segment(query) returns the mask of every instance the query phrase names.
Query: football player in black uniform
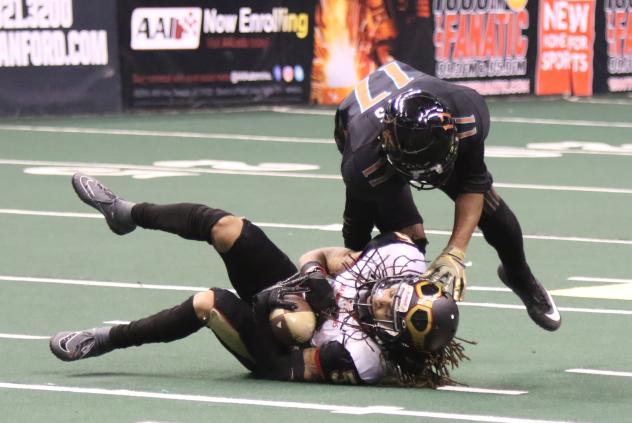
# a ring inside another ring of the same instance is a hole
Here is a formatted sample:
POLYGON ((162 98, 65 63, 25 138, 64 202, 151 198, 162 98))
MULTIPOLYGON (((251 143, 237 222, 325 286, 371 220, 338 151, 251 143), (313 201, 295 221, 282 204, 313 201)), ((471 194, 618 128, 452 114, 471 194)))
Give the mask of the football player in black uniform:
POLYGON ((50 349, 60 360, 71 361, 98 356, 113 350, 157 342, 170 342, 187 336, 208 325, 223 345, 248 369, 259 377, 272 379, 340 383, 378 383, 393 377, 406 384, 435 386, 449 381, 449 368, 463 358, 461 345, 453 340, 458 324, 458 309, 453 298, 442 290, 440 285, 426 281, 419 276, 426 268, 424 256, 406 236, 393 233, 374 238, 363 252, 354 252, 344 247, 327 247, 304 253, 299 261, 301 272, 279 248, 253 223, 224 211, 197 204, 184 203, 163 205, 144 203, 135 204, 119 198, 100 182, 86 175, 76 173, 72 179, 74 189, 82 200, 103 214, 111 230, 121 236, 139 227, 173 233, 185 238, 210 243, 224 260, 230 281, 237 293, 218 288, 197 293, 181 304, 148 317, 124 324, 87 330, 61 332, 50 338, 50 349), (296 306, 284 297, 302 292, 320 321, 317 328, 300 339, 309 339, 308 344, 291 348, 276 341, 269 320, 270 311, 278 307, 292 309, 296 306))
POLYGON ((461 299, 465 288, 465 252, 477 224, 488 243, 496 249, 501 262, 498 272, 499 278, 521 298, 531 318, 543 328, 552 331, 558 329, 561 319, 554 301, 532 273, 526 261, 521 228, 515 215, 492 186, 492 178, 484 161, 484 142, 490 127, 489 113, 484 99, 474 90, 429 76, 401 62, 393 61, 379 68, 358 84, 339 106, 335 118, 335 139, 342 158, 341 171, 346 187, 343 232, 345 246, 354 249, 362 249, 370 239, 373 226, 383 232, 396 230, 409 235, 424 251, 427 242, 422 219, 413 201, 410 186, 420 189, 439 188, 455 202, 454 225, 446 247, 430 265, 427 275, 446 284, 457 301, 461 299))

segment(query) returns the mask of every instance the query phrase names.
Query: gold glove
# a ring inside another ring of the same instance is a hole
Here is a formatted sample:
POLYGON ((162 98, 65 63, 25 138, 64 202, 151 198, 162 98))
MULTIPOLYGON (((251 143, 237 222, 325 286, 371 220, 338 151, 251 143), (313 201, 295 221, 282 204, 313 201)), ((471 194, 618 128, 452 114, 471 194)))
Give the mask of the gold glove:
POLYGON ((457 247, 448 245, 442 252, 431 264, 423 276, 428 278, 432 282, 442 284, 445 291, 450 293, 455 301, 461 301, 463 297, 466 286, 465 265, 465 252, 457 247))

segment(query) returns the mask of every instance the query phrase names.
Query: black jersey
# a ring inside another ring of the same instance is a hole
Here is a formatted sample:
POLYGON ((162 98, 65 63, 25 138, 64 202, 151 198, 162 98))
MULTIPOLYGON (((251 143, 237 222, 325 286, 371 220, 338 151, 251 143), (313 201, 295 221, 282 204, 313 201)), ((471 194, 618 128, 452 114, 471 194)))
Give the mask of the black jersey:
POLYGON ((379 68, 358 84, 352 93, 347 96, 337 109, 335 135, 338 148, 343 155, 341 170, 348 192, 366 201, 387 201, 394 191, 398 191, 408 182, 391 167, 387 165, 386 157, 382 152, 378 137, 382 130, 382 123, 385 107, 389 101, 401 93, 413 89, 421 89, 438 98, 451 112, 455 121, 459 141, 458 154, 454 170, 444 188, 455 195, 464 192, 484 193, 491 187, 492 180, 484 162, 484 141, 488 133, 490 123, 489 112, 482 96, 470 88, 444 81, 416 70, 401 62, 393 61, 379 68))

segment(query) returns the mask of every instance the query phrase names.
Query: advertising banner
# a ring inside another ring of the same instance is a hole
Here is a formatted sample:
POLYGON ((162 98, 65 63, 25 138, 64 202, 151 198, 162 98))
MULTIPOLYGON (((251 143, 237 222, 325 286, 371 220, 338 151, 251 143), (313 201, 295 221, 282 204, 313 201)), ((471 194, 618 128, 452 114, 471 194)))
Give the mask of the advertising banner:
POLYGON ((539 95, 564 94, 570 94, 578 96, 588 96, 593 94, 593 57, 595 37, 595 0, 541 0, 540 4, 538 28, 538 55, 536 71, 536 88, 535 93, 539 95))
POLYGON ((313 68, 312 77, 312 101, 319 104, 337 104, 352 90, 356 83, 378 67, 393 59, 394 50, 397 34, 394 22, 387 10, 384 0, 319 0, 316 9, 313 68))
POLYGON ((426 73, 472 87, 484 95, 527 94, 532 90, 531 82, 534 66, 527 58, 535 48, 535 27, 529 14, 537 11, 537 0, 528 5, 528 0, 421 0, 415 1, 381 0, 319 0, 316 11, 314 60, 312 80, 312 101, 322 104, 336 104, 352 89, 355 84, 373 70, 393 59, 400 60, 426 73))
POLYGON ((605 23, 604 27, 607 46, 607 65, 605 76, 607 83, 607 88, 609 92, 632 91, 632 0, 604 0, 605 23))
POLYGON ((458 81, 475 89, 485 95, 518 94, 528 94, 531 88, 528 73, 528 52, 530 41, 529 36, 531 25, 528 8, 537 7, 535 0, 528 4, 527 0, 433 0, 433 13, 435 23, 433 41, 435 49, 436 69, 435 75, 441 79, 458 81))
POLYGON ((260 0, 256 2, 243 0, 187 1, 138 0, 119 3, 119 14, 124 96, 125 105, 129 107, 197 107, 236 104, 307 102, 309 94, 309 79, 312 57, 314 0, 260 0))
POLYGON ((47 113, 100 112, 117 111, 121 109, 119 68, 116 29, 116 2, 111 0, 4 0, 0 2, 0 114, 11 115, 47 113))

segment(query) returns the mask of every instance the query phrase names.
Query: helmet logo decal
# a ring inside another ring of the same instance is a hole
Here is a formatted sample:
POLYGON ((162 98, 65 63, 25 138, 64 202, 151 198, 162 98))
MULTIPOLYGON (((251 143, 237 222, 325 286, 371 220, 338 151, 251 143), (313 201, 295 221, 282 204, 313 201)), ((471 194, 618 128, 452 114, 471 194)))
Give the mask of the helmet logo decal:
POLYGON ((402 284, 398 290, 397 295, 400 298, 396 305, 396 312, 400 312, 404 313, 408 311, 409 306, 412 296, 414 292, 414 288, 410 285, 406 284, 402 284))

